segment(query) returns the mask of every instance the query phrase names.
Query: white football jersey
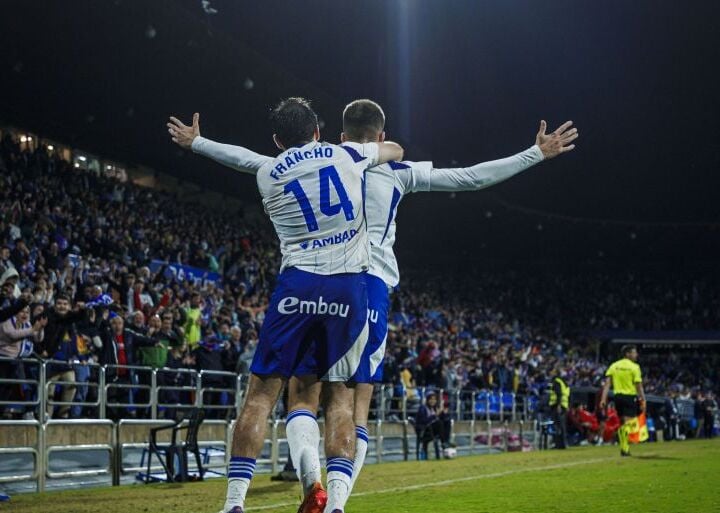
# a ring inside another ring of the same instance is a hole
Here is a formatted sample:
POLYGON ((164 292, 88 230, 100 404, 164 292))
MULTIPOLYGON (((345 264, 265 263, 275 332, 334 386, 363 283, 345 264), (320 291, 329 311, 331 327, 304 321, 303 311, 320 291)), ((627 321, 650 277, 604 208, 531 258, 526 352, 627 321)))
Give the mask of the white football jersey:
POLYGON ((271 161, 264 162, 257 172, 257 181, 265 210, 271 218, 280 241, 282 256, 281 270, 291 267, 322 275, 361 272, 369 269, 369 250, 366 225, 363 210, 363 186, 364 170, 377 164, 379 148, 376 143, 361 144, 347 143, 341 146, 316 142, 312 142, 303 146, 289 149, 271 161))
MULTIPOLYGON (((377 166, 366 172, 366 185, 365 212, 370 253, 369 272, 382 279, 392 288, 399 283, 399 269, 393 249, 395 238, 397 208, 404 195, 411 192, 432 191, 461 191, 478 190, 498 183, 542 161, 544 157, 538 146, 534 145, 526 150, 506 158, 481 163, 465 168, 433 169, 431 162, 391 162, 377 166)), ((261 180, 259 171, 264 170, 268 181, 269 171, 282 162, 289 152, 285 152, 276 159, 258 154, 242 147, 218 143, 198 136, 192 143, 193 151, 211 158, 222 164, 243 172, 258 173, 258 184, 261 180)), ((353 160, 366 155, 368 160, 373 160, 377 154, 377 146, 348 143, 343 144, 357 154, 353 160)), ((288 263, 293 248, 284 244, 280 229, 276 223, 283 250, 283 268, 296 263, 288 263)), ((300 260, 301 256, 310 257, 310 252, 298 251, 296 246, 292 262, 300 260)), ((312 270, 315 264, 313 260, 302 268, 312 272, 325 273, 320 270, 312 270)), ((298 236, 302 235, 302 218, 298 217, 295 222, 298 228, 298 236)), ((334 241, 337 233, 330 229, 322 240, 329 242, 331 231, 334 241)), ((338 267, 331 264, 323 264, 322 269, 338 267)), ((366 161, 354 162, 360 168, 366 161)), ((317 232, 315 239, 315 245, 320 245, 317 232)), ((322 259, 335 255, 323 253, 322 259)), ((310 143, 313 150, 320 143, 310 143)), ((347 266, 342 259, 342 265, 338 262, 340 268, 347 266)), ((266 210, 268 204, 263 193, 266 210)), ((353 199, 353 209, 358 208, 353 199)), ((311 191, 317 191, 316 184, 311 191)))
POLYGON ((395 287, 399 282, 399 269, 393 249, 396 229, 396 217, 398 206, 404 195, 411 192, 434 191, 458 191, 479 190, 504 180, 543 160, 543 154, 537 145, 522 152, 507 158, 482 163, 465 168, 434 169, 431 162, 389 162, 373 168, 366 173, 366 214, 370 247, 370 266, 369 273, 382 279, 388 286, 395 287))

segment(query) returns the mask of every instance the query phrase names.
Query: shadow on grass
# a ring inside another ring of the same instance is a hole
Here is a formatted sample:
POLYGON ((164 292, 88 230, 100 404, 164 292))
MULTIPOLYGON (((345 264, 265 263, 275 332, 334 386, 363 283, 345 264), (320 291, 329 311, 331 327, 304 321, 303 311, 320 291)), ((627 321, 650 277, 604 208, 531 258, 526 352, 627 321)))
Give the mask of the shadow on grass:
POLYGON ((659 460, 678 461, 682 461, 683 458, 667 456, 655 454, 649 454, 647 455, 643 455, 633 456, 634 459, 643 460, 659 460))
POLYGON ((297 487, 298 497, 300 497, 300 490, 299 486, 297 482, 277 482, 277 483, 265 486, 258 487, 252 488, 248 491, 248 496, 259 496, 286 491, 297 487))

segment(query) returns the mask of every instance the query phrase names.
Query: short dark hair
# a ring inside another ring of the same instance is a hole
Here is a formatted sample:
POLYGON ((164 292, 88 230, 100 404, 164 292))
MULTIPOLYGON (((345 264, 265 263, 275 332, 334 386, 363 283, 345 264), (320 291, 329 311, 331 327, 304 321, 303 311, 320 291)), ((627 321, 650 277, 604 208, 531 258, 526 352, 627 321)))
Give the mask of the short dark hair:
POLYGON ((624 356, 634 350, 637 350, 637 346, 633 344, 626 344, 621 347, 621 354, 624 356))
POLYGON ((271 127, 278 140, 287 148, 305 144, 312 140, 315 131, 318 126, 318 119, 316 114, 313 110, 309 101, 303 98, 297 97, 293 97, 282 100, 271 112, 270 117, 271 127))
POLYGON ((70 298, 67 294, 61 293, 55 296, 55 302, 59 301, 60 300, 64 300, 70 302, 70 298))
POLYGON ((348 104, 345 108, 343 114, 343 131, 350 140, 357 141, 367 141, 376 139, 378 134, 384 130, 385 122, 385 116, 381 107, 374 101, 367 99, 358 99, 348 104))

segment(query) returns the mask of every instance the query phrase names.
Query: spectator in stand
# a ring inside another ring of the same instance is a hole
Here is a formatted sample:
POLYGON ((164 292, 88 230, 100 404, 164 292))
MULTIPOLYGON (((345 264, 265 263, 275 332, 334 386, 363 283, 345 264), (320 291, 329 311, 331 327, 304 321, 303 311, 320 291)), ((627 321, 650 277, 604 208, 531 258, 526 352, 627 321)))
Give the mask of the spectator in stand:
POLYGON ((117 297, 118 302, 126 308, 130 309, 133 303, 130 299, 134 297, 133 290, 136 278, 134 273, 127 273, 117 281, 109 277, 104 278, 108 281, 110 294, 117 297))
POLYGON ((125 366, 137 365, 137 359, 136 351, 138 347, 154 346, 156 342, 152 339, 126 328, 122 317, 114 312, 110 312, 109 328, 106 332, 103 342, 102 354, 100 364, 109 366, 106 375, 106 383, 114 385, 110 387, 108 393, 108 402, 122 405, 110 408, 109 416, 116 419, 121 418, 125 412, 130 417, 137 417, 134 397, 135 393, 132 385, 137 385, 138 381, 135 373, 125 366))
MULTIPOLYGON (((192 357, 187 352, 187 346, 183 343, 180 345, 171 347, 168 359, 167 366, 166 375, 164 379, 167 387, 184 387, 190 385, 189 375, 181 370, 191 368, 194 364, 192 357), (170 372, 171 368, 174 372, 170 372)), ((170 389, 166 389, 163 395, 164 399, 163 402, 168 405, 189 405, 193 404, 188 394, 175 388, 170 389)), ((172 406, 166 406, 164 418, 176 420, 178 410, 172 406)))
POLYGON ((677 395, 678 395, 676 390, 672 390, 669 395, 665 399, 664 405, 665 427, 664 439, 668 441, 676 439, 679 437, 679 413, 676 402, 677 395))
POLYGON ((415 428, 418 441, 419 454, 417 459, 424 460, 428 459, 428 446, 432 441, 435 451, 436 459, 440 459, 441 455, 440 449, 445 447, 447 439, 445 426, 449 423, 449 418, 446 406, 441 411, 438 405, 438 398, 436 392, 429 392, 426 396, 426 403, 419 408, 415 418, 415 428))
MULTIPOLYGON (((178 376, 178 372, 171 372, 166 368, 175 369, 184 367, 183 358, 186 347, 182 341, 182 337, 173 327, 174 316, 168 308, 161 312, 159 329, 155 331, 152 327, 152 337, 160 344, 156 346, 155 351, 160 352, 163 348, 164 360, 161 354, 155 362, 157 370, 157 387, 179 386, 179 380, 184 376, 178 376)), ((174 390, 161 390, 159 396, 160 404, 175 404, 179 402, 179 393, 174 390)), ((166 413, 166 418, 174 418, 174 409, 166 413)), ((153 321, 154 325, 158 321, 153 321)))
POLYGON ((705 398, 705 394, 701 391, 697 391, 695 394, 693 404, 693 416, 695 423, 695 427, 694 438, 700 438, 704 430, 704 418, 705 418, 703 405, 705 398))
MULTIPOLYGON (((203 388, 208 388, 219 389, 226 388, 225 383, 226 381, 222 375, 211 374, 213 372, 224 371, 223 362, 223 353, 224 345, 215 337, 210 337, 206 340, 200 342, 196 348, 191 353, 195 363, 195 369, 199 372, 205 371, 202 375, 201 381, 203 388)), ((224 418, 226 412, 221 409, 216 407, 227 403, 225 393, 215 391, 205 392, 202 399, 204 407, 206 405, 206 418, 211 419, 224 418)))
POLYGON ((95 307, 108 306, 114 303, 112 299, 108 294, 103 293, 102 287, 98 285, 94 285, 90 287, 90 292, 86 306, 89 307, 95 307))
POLYGON ((718 407, 712 392, 708 392, 705 397, 702 403, 703 421, 703 437, 709 439, 713 437, 715 421, 715 417, 718 407))
MULTIPOLYGON (((76 324, 85 319, 85 312, 79 308, 71 312, 71 299, 62 293, 55 297, 55 307, 48 311, 48 319, 45 331, 45 336, 42 346, 42 356, 59 363, 52 363, 47 366, 47 382, 61 381, 65 383, 59 385, 60 393, 60 403, 57 412, 58 418, 68 418, 70 413, 70 404, 74 399, 76 391, 76 383, 73 365, 79 361, 76 324)), ((52 405, 48 404, 48 417, 53 418, 54 409, 52 405)), ((53 390, 49 386, 48 390, 53 390)))
MULTIPOLYGON (((13 360, 0 360, 0 379, 25 380, 25 367, 21 359, 30 357, 34 351, 34 345, 42 342, 44 335, 44 329, 47 324, 47 317, 40 317, 31 322, 30 317, 30 307, 26 306, 15 315, 0 324, 0 358, 7 358, 13 360)), ((22 400, 22 386, 18 384, 3 383, 0 387, 0 401, 22 400)), ((4 418, 12 418, 13 414, 9 408, 5 408, 4 418)), ((26 410, 31 413, 30 409, 26 410)))
POLYGON ((135 312, 139 311, 147 315, 150 313, 158 302, 158 299, 155 293, 152 289, 146 287, 146 282, 144 278, 140 277, 136 280, 133 290, 132 288, 132 307, 130 311, 135 312))
MULTIPOLYGON (((149 315, 170 313, 174 318, 172 328, 181 341, 186 333, 192 349, 197 348, 203 327, 209 336, 223 338, 228 326, 239 326, 244 347, 238 357, 236 341, 224 354, 223 368, 246 371, 255 351, 255 334, 263 322, 268 290, 279 269, 279 255, 272 230, 266 224, 254 225, 234 212, 226 212, 179 200, 176 196, 87 172, 42 149, 24 149, 8 134, 0 144, 0 323, 8 319, 33 300, 51 310, 44 340, 38 349, 50 358, 59 347, 57 331, 62 328, 81 345, 109 326, 98 303, 114 304, 149 315), (208 282, 194 283, 173 272, 173 264, 198 266, 219 272, 222 281, 213 287, 208 282), (79 313, 77 320, 52 322, 56 311, 50 308, 60 296, 76 300, 76 308, 86 299, 88 313, 79 313), (154 273, 147 267, 149 259, 168 262, 154 273), (95 322, 89 321, 90 307, 97 312, 95 322), (188 307, 178 298, 190 298, 188 307)), ((403 380, 411 400, 416 384, 471 392, 483 389, 537 396, 545 387, 543 376, 559 366, 570 385, 597 386, 607 363, 597 359, 597 342, 584 334, 590 329, 715 329, 720 305, 720 273, 669 270, 617 271, 593 268, 580 272, 559 270, 463 270, 461 274, 447 268, 442 274, 407 271, 404 287, 393 295, 384 368, 387 383, 396 385, 396 397, 401 398, 403 380)), ((653 357, 643 354, 647 393, 666 394, 672 389, 720 391, 720 355, 697 351, 653 357)), ((172 348, 167 365, 188 365, 188 354, 172 348)), ((128 328, 143 335, 145 323, 126 316, 128 328)), ((100 351, 101 361, 107 356, 105 346, 100 351)), ((468 415, 473 405, 462 403, 468 415)))
POLYGON ((15 284, 13 280, 7 280, 3 282, 0 279, 0 322, 3 322, 15 315, 24 308, 28 304, 25 298, 21 297, 16 299, 14 295, 15 284))
MULTIPOLYGON (((17 286, 19 275, 15 267, 11 267, 5 270, 0 277, 0 288, 3 292, 0 292, 0 307, 6 308, 14 304, 16 299, 20 298, 21 294, 18 285, 17 286)), ((25 298, 25 304, 27 304, 27 298, 25 298)))
MULTIPOLYGON (((72 367, 75 377, 76 391, 70 413, 70 418, 81 418, 83 415, 84 404, 88 401, 89 383, 91 375, 90 364, 94 363, 92 356, 93 349, 90 336, 86 333, 82 333, 79 325, 73 338, 76 345, 76 353, 77 357, 72 367)), ((88 316, 94 321, 94 310, 88 310, 88 316)))
MULTIPOLYGON (((135 381, 141 386, 135 391, 134 399, 137 404, 151 404, 152 372, 163 366, 167 358, 167 347, 163 348, 161 342, 154 339, 154 334, 160 329, 161 321, 158 316, 151 317, 146 327, 146 317, 142 310, 136 309, 129 317, 132 322, 125 329, 132 334, 134 338, 140 342, 135 344, 135 364, 144 368, 131 371, 135 381)), ((143 278, 138 276, 135 287, 136 293, 142 288, 143 278)), ((142 416, 147 417, 150 410, 142 407, 139 411, 142 416)), ((159 386, 162 378, 158 375, 157 379, 159 386)))
POLYGON ((4 273, 9 269, 14 269, 15 266, 11 259, 11 248, 7 245, 3 245, 0 249, 0 276, 4 273))
POLYGON ((241 328, 237 326, 232 326, 229 331, 229 339, 225 342, 224 349, 224 370, 231 372, 240 373, 240 358, 244 350, 244 346, 242 342, 242 332, 241 328))
POLYGON ((247 332, 247 338, 243 352, 240 356, 240 360, 238 364, 240 374, 249 374, 250 366, 254 357, 257 346, 258 340, 257 332, 253 329, 252 329, 247 332))
MULTIPOLYGON (((151 387, 152 381, 152 371, 150 368, 131 370, 132 379, 134 383, 142 386, 134 390, 133 397, 136 404, 149 404, 150 400, 150 392, 148 387, 151 387)), ((146 317, 142 310, 137 309, 128 314, 127 320, 124 329, 130 333, 133 337, 145 337, 148 332, 148 328, 145 323, 146 317)), ((141 348, 134 344, 132 358, 135 363, 127 365, 143 366, 143 354, 141 348)), ((139 415, 143 417, 147 416, 149 411, 146 407, 139 410, 139 415)), ((137 288, 138 281, 136 281, 137 288)))
POLYGON ((202 314, 201 305, 201 296, 198 292, 191 293, 189 308, 185 308, 186 322, 184 327, 185 335, 185 339, 188 346, 191 351, 195 350, 201 339, 202 314))
POLYGON ((127 328, 138 334, 143 335, 147 334, 148 328, 145 323, 146 319, 145 314, 140 310, 136 310, 129 315, 129 320, 131 321, 127 327, 127 328))

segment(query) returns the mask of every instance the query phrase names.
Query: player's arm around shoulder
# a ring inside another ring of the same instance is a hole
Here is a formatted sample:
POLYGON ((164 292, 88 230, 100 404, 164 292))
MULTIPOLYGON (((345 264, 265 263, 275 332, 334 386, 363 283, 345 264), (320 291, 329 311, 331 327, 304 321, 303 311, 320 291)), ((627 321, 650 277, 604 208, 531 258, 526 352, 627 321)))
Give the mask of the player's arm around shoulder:
POLYGON ((404 149, 398 143, 388 141, 380 143, 375 143, 378 147, 378 156, 375 165, 383 164, 392 161, 399 161, 403 159, 404 155, 404 149))
POLYGON ((362 166, 366 168, 371 168, 388 162, 392 160, 402 160, 404 154, 404 150, 399 144, 392 142, 379 142, 359 143, 347 141, 340 145, 348 150, 357 164, 362 159, 362 166))

